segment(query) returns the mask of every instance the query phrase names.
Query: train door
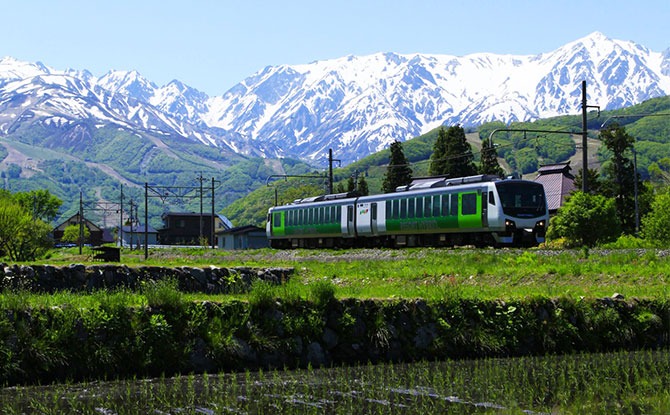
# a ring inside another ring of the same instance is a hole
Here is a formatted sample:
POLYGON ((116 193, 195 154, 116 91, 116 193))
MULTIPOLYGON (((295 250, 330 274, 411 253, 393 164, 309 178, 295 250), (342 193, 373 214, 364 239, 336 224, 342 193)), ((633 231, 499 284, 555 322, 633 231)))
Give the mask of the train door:
POLYGON ((351 237, 356 236, 355 219, 355 214, 354 205, 344 205, 341 207, 342 211, 342 231, 345 236, 351 237))
POLYGON ((356 208, 356 230, 358 235, 370 235, 372 232, 372 225, 371 220, 372 216, 371 211, 371 203, 357 203, 356 208))
POLYGON ((379 234, 378 223, 378 204, 376 203, 371 203, 371 232, 374 236, 379 234))
POLYGON ((481 190, 471 191, 460 193, 458 195, 458 200, 460 208, 458 212, 458 224, 459 228, 478 228, 482 226, 482 205, 481 190))

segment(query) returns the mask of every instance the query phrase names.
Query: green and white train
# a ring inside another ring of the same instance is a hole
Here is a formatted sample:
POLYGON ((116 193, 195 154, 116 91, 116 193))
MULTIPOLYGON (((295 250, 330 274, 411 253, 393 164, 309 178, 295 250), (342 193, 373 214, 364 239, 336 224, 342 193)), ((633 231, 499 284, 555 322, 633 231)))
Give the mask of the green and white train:
POLYGON ((455 179, 433 178, 415 180, 412 185, 400 187, 393 193, 356 197, 349 194, 332 194, 297 200, 290 204, 269 208, 266 231, 272 247, 285 249, 292 248, 385 247, 470 245, 481 246, 535 246, 544 241, 549 218, 544 188, 541 184, 531 181, 511 179, 501 180, 494 176, 481 175, 455 179))

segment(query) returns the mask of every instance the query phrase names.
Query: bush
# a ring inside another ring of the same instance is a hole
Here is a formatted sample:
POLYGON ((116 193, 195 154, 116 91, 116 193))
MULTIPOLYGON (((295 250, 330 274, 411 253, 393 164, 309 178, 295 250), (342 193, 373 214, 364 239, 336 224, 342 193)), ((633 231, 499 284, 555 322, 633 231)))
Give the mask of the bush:
POLYGON ((652 203, 651 210, 647 215, 642 218, 642 234, 644 238, 666 245, 670 245, 670 221, 670 194, 667 193, 656 195, 652 203))
POLYGON ((547 236, 548 240, 564 238, 567 246, 592 246, 613 241, 620 235, 620 225, 617 218, 614 200, 600 195, 593 195, 576 191, 559 210, 557 215, 551 219, 547 236))

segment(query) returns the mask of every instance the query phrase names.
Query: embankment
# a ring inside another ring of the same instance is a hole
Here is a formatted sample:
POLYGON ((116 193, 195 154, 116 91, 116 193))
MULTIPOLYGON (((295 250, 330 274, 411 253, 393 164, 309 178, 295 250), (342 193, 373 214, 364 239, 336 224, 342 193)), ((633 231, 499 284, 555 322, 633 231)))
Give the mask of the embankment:
MULTIPOLYGON (((34 308, 5 296, 0 314, 0 384, 42 383, 67 380, 95 379, 199 372, 331 365, 387 361, 403 361, 516 356, 668 347, 670 340, 670 303, 666 300, 641 300, 618 298, 584 299, 538 297, 506 302, 449 297, 438 301, 335 299, 331 289, 325 285, 316 289, 311 300, 250 295, 248 301, 232 301, 223 303, 186 301, 179 294, 164 287, 151 293, 147 306, 135 307, 125 304, 112 295, 100 295, 95 307, 85 308, 68 306, 34 308)), ((3 287, 28 286, 48 292, 47 286, 37 284, 45 276, 33 267, 32 277, 26 277, 23 271, 5 268, 3 287)), ((152 274, 181 275, 180 286, 194 275, 214 292, 216 272, 185 270, 172 274, 164 269, 152 269, 152 274)), ((106 281, 100 267, 83 267, 75 280, 87 290, 91 285, 86 276, 99 275, 106 283, 105 287, 116 286, 109 267, 106 281)), ((278 281, 290 275, 290 270, 245 270, 250 278, 264 276, 278 281)), ((241 275, 229 270, 221 274, 241 275)), ((141 271, 129 270, 128 276, 141 271)), ((239 279, 226 277, 234 283, 239 279)))

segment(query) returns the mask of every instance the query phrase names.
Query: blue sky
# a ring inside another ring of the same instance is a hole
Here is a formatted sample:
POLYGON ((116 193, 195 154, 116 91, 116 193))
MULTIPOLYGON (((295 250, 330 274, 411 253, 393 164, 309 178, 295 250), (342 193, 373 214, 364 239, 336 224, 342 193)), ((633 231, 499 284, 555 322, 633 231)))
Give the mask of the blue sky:
POLYGON ((403 1, 353 0, 321 1, 196 0, 184 1, 162 0, 0 0, 0 55, 32 62, 39 61, 55 69, 87 69, 98 77, 110 70, 136 70, 159 86, 177 79, 212 96, 222 94, 240 81, 268 65, 299 64, 351 55, 364 55, 381 52, 463 55, 479 52, 506 54, 534 54, 550 51, 597 30, 614 39, 631 40, 658 52, 670 47, 670 0, 506 0, 421 0, 403 1))

